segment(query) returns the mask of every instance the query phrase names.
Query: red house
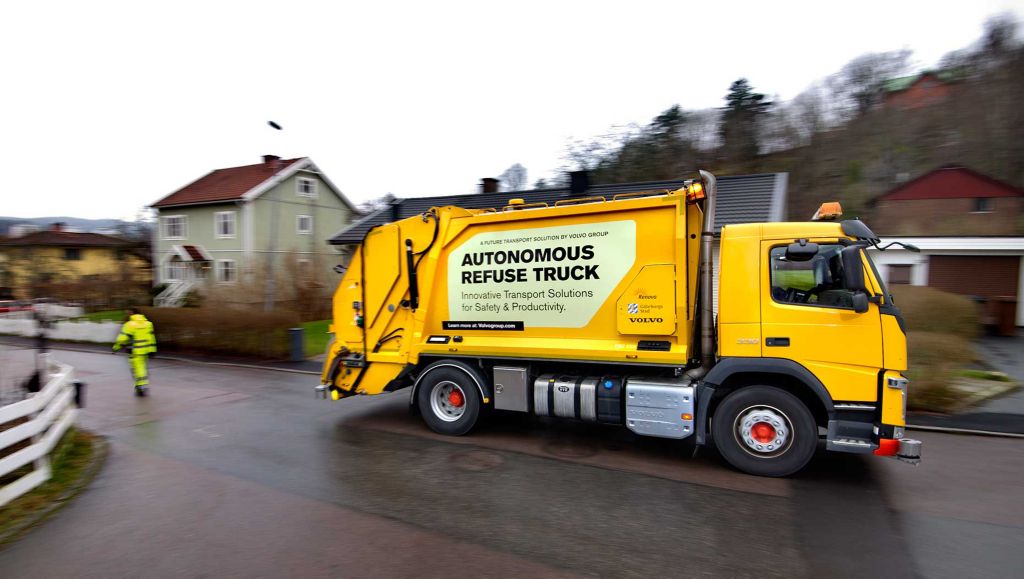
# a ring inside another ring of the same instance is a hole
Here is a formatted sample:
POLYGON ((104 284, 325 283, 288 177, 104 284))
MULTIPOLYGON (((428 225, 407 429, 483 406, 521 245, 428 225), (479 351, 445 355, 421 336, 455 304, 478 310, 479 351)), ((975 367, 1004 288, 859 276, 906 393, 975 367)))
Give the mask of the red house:
POLYGON ((919 74, 887 80, 883 86, 883 97, 882 106, 904 110, 924 107, 938 104, 945 100, 956 87, 955 83, 960 80, 957 74, 952 71, 926 71, 919 74))
POLYGON ((886 284, 930 285, 942 290, 992 301, 1017 300, 1015 321, 1018 326, 1024 325, 1024 190, 964 167, 945 166, 903 184, 876 198, 872 227, 885 241, 899 240, 919 246, 921 254, 895 249, 873 254, 886 284))
POLYGON ((875 198, 875 218, 873 225, 878 233, 904 235, 1023 235, 1024 190, 964 167, 944 166, 901 185, 875 198))

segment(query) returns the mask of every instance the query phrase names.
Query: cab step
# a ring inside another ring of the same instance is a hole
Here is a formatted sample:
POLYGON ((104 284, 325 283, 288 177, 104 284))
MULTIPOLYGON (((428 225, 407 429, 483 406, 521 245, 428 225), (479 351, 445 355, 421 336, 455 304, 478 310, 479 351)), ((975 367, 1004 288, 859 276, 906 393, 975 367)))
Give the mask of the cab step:
POLYGON ((831 451, 866 454, 872 454, 879 445, 873 441, 873 424, 864 422, 841 420, 830 420, 828 425, 827 444, 826 448, 831 451))

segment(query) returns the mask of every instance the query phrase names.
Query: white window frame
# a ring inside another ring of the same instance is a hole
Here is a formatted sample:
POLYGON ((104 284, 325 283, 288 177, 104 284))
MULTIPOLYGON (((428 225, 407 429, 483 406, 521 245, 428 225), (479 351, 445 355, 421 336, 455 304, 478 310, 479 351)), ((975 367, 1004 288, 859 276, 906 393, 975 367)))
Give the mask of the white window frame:
POLYGON ((237 232, 237 211, 219 211, 214 213, 214 236, 218 239, 232 239, 236 238, 237 232), (230 234, 225 234, 221 233, 220 226, 222 216, 229 216, 229 220, 225 222, 230 223, 230 234))
POLYGON ((315 179, 304 177, 296 177, 296 192, 297 196, 302 197, 316 199, 318 195, 317 188, 317 182, 315 179), (308 182, 310 190, 308 193, 303 191, 303 184, 308 182))
POLYGON ((972 199, 972 209, 971 213, 984 214, 993 212, 994 202, 992 197, 977 197, 972 199), (987 208, 979 208, 979 205, 987 205, 987 208))
POLYGON ((313 221, 313 216, 309 215, 296 215, 296 233, 300 235, 312 235, 314 226, 313 221), (309 226, 307 230, 303 230, 301 226, 303 219, 309 219, 309 226))
POLYGON ((186 267, 185 262, 172 260, 168 260, 166 264, 165 275, 165 282, 180 282, 185 280, 186 267), (181 273, 178 277, 175 277, 175 272, 181 273))
POLYGON ((188 236, 188 222, 187 215, 170 215, 166 216, 161 216, 161 231, 164 240, 185 240, 188 236), (181 226, 182 236, 172 236, 168 234, 169 221, 174 219, 181 219, 182 227, 181 226))
POLYGON ((238 282, 238 269, 236 260, 230 259, 217 259, 215 262, 215 266, 214 277, 217 283, 224 284, 233 284, 238 282), (230 269, 233 279, 225 279, 222 273, 222 264, 227 264, 231 264, 230 269))

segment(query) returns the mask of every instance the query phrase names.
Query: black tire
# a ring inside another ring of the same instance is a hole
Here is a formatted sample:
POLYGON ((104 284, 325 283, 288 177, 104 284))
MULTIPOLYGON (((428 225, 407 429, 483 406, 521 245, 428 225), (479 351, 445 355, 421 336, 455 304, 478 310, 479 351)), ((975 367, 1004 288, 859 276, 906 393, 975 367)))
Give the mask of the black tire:
POLYGON ((481 414, 482 400, 477 383, 464 371, 455 367, 441 367, 430 371, 423 378, 417 388, 417 405, 424 420, 431 430, 441 434, 459 436, 469 433, 477 423, 481 414), (449 396, 452 391, 458 391, 463 406, 454 406, 449 396))
POLYGON ((807 465, 816 451, 818 440, 817 426, 809 408, 795 396, 779 388, 768 386, 750 386, 738 390, 728 395, 716 409, 712 418, 712 432, 716 448, 729 464, 740 471, 757 476, 782 477, 796 473, 807 465))

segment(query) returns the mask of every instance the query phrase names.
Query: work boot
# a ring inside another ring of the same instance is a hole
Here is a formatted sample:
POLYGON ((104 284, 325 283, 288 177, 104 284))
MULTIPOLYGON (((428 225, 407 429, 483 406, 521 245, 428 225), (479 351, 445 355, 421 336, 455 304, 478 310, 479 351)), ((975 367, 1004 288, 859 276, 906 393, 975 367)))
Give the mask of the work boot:
POLYGON ((148 390, 146 386, 136 386, 135 389, 135 395, 139 397, 143 397, 147 396, 148 390))

